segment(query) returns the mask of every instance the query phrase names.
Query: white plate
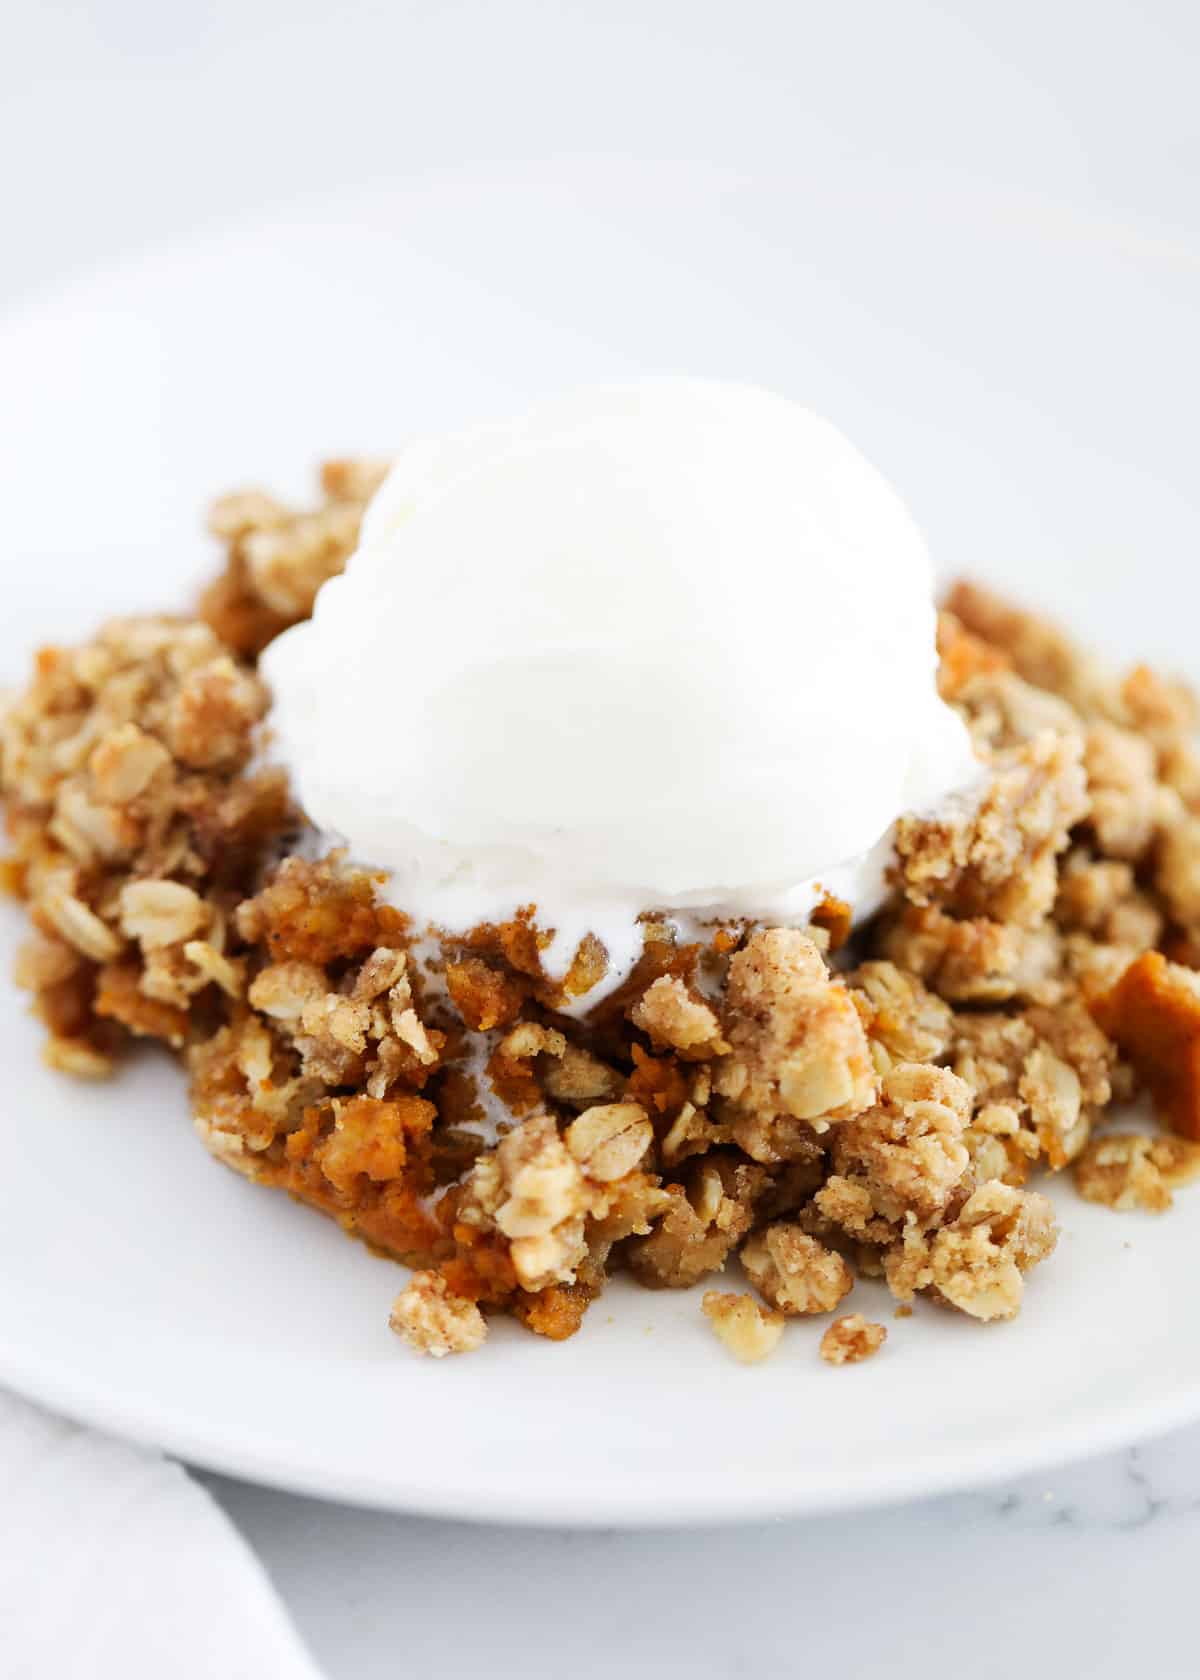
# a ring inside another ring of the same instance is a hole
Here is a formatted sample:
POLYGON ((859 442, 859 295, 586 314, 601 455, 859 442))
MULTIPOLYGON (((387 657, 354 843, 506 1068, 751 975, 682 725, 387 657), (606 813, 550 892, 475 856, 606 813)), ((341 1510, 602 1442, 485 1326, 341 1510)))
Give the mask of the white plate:
MULTIPOLYGON (((562 385, 652 368, 753 377, 806 399, 834 416, 903 488, 947 569, 967 566, 1068 610, 1085 631, 1114 648, 1192 658, 1200 523, 1193 482, 1200 361, 1194 252, 1131 229, 1093 225, 1043 205, 885 177, 743 179, 711 171, 608 164, 449 177, 297 211, 150 257, 75 287, 0 332, 0 491, 5 581, 0 673, 13 680, 37 638, 85 631, 105 612, 179 604, 212 559, 198 534, 198 509, 212 491, 250 478, 296 488, 310 459, 495 412, 562 385)), ((1154 1222, 1087 1208, 1058 1190, 1067 1235, 1014 1327, 982 1328, 927 1308, 894 1325, 885 1354, 862 1369, 830 1370, 815 1356, 820 1324, 794 1326, 771 1364, 748 1372, 727 1362, 702 1323, 697 1299, 613 1288, 572 1343, 556 1348, 499 1323, 482 1355, 437 1365, 412 1359, 385 1329, 399 1274, 308 1212, 211 1164, 192 1137, 179 1076, 149 1057, 110 1089, 78 1089, 39 1068, 35 1026, 0 993, 0 1049, 6 1071, 0 1182, 0 1379, 65 1411, 225 1471, 348 1500, 463 1516, 577 1524, 679 1522, 834 1509, 979 1482, 1095 1451, 1200 1414, 1200 1319, 1193 1306, 1197 1209, 1154 1222)), ((854 1304, 888 1315, 887 1303, 863 1285, 854 1304)), ((5 961, 19 918, 3 916, 5 961)))

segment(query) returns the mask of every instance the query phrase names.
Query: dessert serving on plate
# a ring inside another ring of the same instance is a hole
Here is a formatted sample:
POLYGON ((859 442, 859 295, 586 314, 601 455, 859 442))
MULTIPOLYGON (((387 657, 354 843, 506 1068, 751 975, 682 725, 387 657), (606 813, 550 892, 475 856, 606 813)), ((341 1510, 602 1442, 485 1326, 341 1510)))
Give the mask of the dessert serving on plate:
POLYGON ((47 1028, 46 1058, 69 1075, 107 1077, 134 1039, 159 1040, 187 1066, 196 1128, 214 1156, 253 1180, 285 1189, 415 1270, 393 1304, 391 1326, 420 1352, 475 1349, 500 1311, 553 1340, 572 1335, 616 1268, 655 1288, 708 1285, 698 1307, 737 1358, 769 1355, 792 1317, 823 1315, 820 1354, 835 1365, 871 1356, 885 1328, 842 1306, 858 1276, 884 1279, 903 1314, 918 1295, 981 1322, 1015 1317, 1029 1272, 1055 1249, 1055 1211, 1034 1176, 1069 1169, 1082 1195, 1115 1208, 1161 1211, 1200 1166, 1200 775, 1193 695, 1141 666, 1113 676, 1051 625, 964 582, 936 613, 926 547, 896 494, 832 426, 781 397, 713 382, 662 380, 581 394, 510 422, 407 448, 392 465, 338 461, 323 469, 321 506, 299 513, 256 491, 223 497, 210 516, 227 560, 191 616, 116 621, 81 648, 44 650, 2 723, 9 880, 35 925, 17 972, 47 1028), (1161 1131, 1120 1130, 1107 1112, 1142 1088, 1155 1101, 1161 1131))

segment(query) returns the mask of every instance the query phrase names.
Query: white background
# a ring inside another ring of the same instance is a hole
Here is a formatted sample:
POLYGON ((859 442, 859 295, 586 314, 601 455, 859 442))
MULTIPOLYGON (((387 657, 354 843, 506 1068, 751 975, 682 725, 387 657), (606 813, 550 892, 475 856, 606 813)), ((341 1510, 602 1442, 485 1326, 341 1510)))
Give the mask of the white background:
POLYGON ((4 169, 3 294, 11 299, 77 267, 292 194, 447 164, 599 153, 750 164, 814 158, 831 168, 877 161, 1036 191, 1078 209, 1179 229, 1200 218, 1200 108, 1195 97, 1200 21, 1190 0, 1006 0, 876 0, 774 0, 435 0, 342 0, 336 7, 298 0, 158 4, 151 0, 7 0, 0 15, 0 168, 4 169))
MULTIPOLYGON (((133 0, 88 5, 6 0, 0 12, 0 308, 15 304, 77 271, 181 232, 312 191, 479 160, 611 155, 762 165, 804 157, 831 172, 879 165, 1023 192, 1173 243, 1200 239, 1200 10, 1191 4, 950 4, 628 0, 449 0, 427 5, 255 0, 220 7, 133 0)), ((961 1662, 976 1676, 1051 1675, 1066 1665, 1100 1676, 1193 1674, 1191 1573, 1200 1529, 1200 1438, 1189 1437, 1006 1493, 956 1499, 884 1516, 686 1536, 532 1536, 366 1516, 220 1482, 215 1490, 260 1552, 332 1680, 402 1674, 601 1675, 615 1670, 713 1676, 840 1667, 855 1675, 912 1674, 961 1662)))

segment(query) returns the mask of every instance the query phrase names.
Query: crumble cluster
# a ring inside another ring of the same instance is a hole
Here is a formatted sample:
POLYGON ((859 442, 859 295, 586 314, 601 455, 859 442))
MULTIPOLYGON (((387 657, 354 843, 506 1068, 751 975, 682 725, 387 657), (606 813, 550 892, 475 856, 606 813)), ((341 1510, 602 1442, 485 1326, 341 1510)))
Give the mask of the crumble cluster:
MULTIPOLYGON (((186 1061, 197 1129, 213 1155, 254 1181, 286 1190, 416 1271, 392 1307, 392 1327, 416 1349, 437 1356, 478 1348, 498 1311, 553 1340, 571 1335, 616 1268, 652 1288, 684 1288, 738 1264, 755 1293, 707 1291, 702 1310, 731 1355, 752 1364, 775 1350, 790 1319, 833 1316, 861 1277, 883 1279, 904 1312, 917 1294, 981 1322, 1011 1319, 1057 1236, 1052 1206, 1030 1177, 1071 1168, 1082 1195, 1111 1207, 1160 1211, 1200 1168, 1200 775, 1192 694, 1140 667, 1118 680, 1047 623, 965 583, 952 592, 940 622, 941 690, 969 723, 981 760, 981 790, 935 817, 900 822, 890 904, 850 943, 847 907, 828 899, 807 929, 720 926, 705 943, 682 943, 665 919, 644 918, 644 953, 628 981, 582 1020, 560 1012, 604 973, 604 949, 588 938, 561 985, 543 973, 536 907, 462 937, 430 936, 381 899, 378 880, 338 855, 308 856, 282 773, 254 767, 269 702, 252 662, 271 637, 309 612, 318 587, 345 563, 381 467, 344 461, 325 467, 321 507, 295 514, 257 491, 224 498, 211 517, 228 557, 197 618, 118 621, 80 649, 41 652, 31 684, 3 715, 2 778, 10 843, 5 880, 27 902, 34 929, 17 974, 47 1028, 46 1059, 70 1074, 104 1077, 132 1038, 158 1039, 186 1061), (1148 1137, 1102 1129, 1106 1109, 1144 1088, 1173 1132, 1148 1137)), ((830 1320, 819 1351, 833 1365, 867 1359, 884 1342, 884 1328, 856 1313, 830 1320)))
POLYGON ((82 649, 41 651, 30 688, 7 709, 0 727, 0 749, 10 851, 4 866, 8 885, 26 899, 35 932, 20 954, 17 976, 48 1028, 47 1060, 66 1071, 100 1078, 112 1070, 114 1055, 129 1035, 162 1040, 178 1051, 205 1037, 244 995, 248 970, 234 926, 238 907, 252 888, 266 851, 294 821, 282 772, 249 770, 257 726, 267 712, 267 694, 251 670, 238 663, 204 623, 156 618, 114 622, 82 649))
POLYGON ((237 654, 251 660, 281 631, 310 616, 320 586, 342 571, 357 543, 363 512, 386 475, 390 462, 361 460, 331 460, 320 468, 321 503, 313 509, 293 509, 262 490, 235 491, 217 500, 209 511, 209 530, 227 546, 226 568, 202 596, 198 612, 222 641, 237 654))

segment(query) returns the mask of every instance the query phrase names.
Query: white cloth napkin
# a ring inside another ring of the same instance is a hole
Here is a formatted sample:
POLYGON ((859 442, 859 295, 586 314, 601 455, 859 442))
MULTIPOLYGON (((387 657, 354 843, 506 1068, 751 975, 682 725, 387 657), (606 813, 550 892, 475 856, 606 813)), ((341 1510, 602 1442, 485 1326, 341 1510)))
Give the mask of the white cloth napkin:
POLYGON ((0 1676, 12 1680, 321 1680, 257 1560, 209 1495, 176 1463, 56 1418, 0 1391, 0 1676))

